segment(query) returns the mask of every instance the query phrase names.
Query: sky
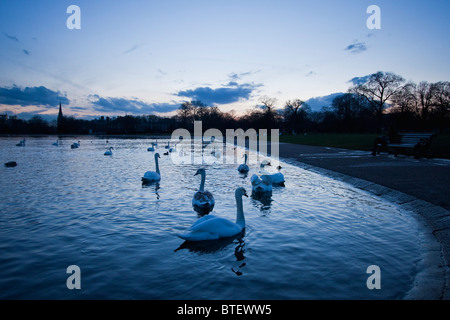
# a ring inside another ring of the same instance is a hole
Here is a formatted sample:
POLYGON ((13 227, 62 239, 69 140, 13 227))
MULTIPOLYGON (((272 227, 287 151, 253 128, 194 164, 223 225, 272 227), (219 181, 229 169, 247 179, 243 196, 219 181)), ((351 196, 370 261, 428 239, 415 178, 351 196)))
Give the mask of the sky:
POLYGON ((319 0, 313 1, 291 0, 167 0, 163 1, 143 0, 114 1, 100 0, 0 0, 0 113, 9 112, 24 118, 34 115, 55 116, 61 101, 65 114, 81 118, 146 114, 171 115, 184 101, 199 100, 208 105, 240 114, 259 105, 262 97, 276 98, 278 108, 282 108, 287 100, 299 99, 321 101, 321 97, 347 91, 352 85, 351 79, 381 71, 399 74, 409 81, 450 81, 449 1, 435 0, 424 1, 412 0, 319 0), (373 14, 366 11, 371 4, 380 7, 380 29, 368 29, 367 22, 373 14), (80 19, 74 20, 73 11, 66 12, 71 4, 80 7, 80 19), (80 21, 80 29, 69 29, 68 21, 80 21))

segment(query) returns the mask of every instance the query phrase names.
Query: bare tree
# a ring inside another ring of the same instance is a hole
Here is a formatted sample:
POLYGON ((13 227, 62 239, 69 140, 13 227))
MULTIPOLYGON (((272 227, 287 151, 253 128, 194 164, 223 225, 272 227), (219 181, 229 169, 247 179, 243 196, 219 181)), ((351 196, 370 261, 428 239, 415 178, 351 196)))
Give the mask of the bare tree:
POLYGON ((290 100, 286 102, 284 110, 284 117, 287 124, 290 129, 293 133, 297 133, 303 129, 304 129, 306 119, 311 111, 311 109, 305 101, 298 99, 291 101, 290 100))
POLYGON ((259 107, 264 111, 263 123, 262 125, 265 129, 269 130, 273 128, 275 123, 275 119, 277 118, 277 114, 275 108, 276 100, 275 98, 271 98, 267 96, 264 96, 259 99, 262 104, 263 105, 259 107))
POLYGON ((434 83, 432 93, 433 91, 433 114, 437 120, 440 130, 443 130, 448 123, 450 119, 450 82, 446 81, 441 81, 443 82, 434 83))
POLYGON ((184 128, 189 128, 189 123, 192 121, 190 121, 193 117, 193 112, 194 108, 192 104, 189 102, 183 102, 177 112, 177 114, 183 124, 184 128))
POLYGON ((366 99, 377 118, 378 126, 378 130, 381 130, 382 118, 384 112, 388 101, 401 89, 405 80, 400 76, 389 72, 385 73, 380 71, 369 76, 368 80, 364 83, 355 86, 349 90, 350 93, 354 93, 366 99))

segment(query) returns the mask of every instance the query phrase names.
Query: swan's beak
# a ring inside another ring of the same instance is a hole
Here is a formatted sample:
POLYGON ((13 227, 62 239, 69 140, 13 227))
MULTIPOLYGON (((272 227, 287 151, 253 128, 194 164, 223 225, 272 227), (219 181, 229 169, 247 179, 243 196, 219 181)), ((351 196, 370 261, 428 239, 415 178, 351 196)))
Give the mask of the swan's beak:
POLYGON ((271 166, 271 165, 270 161, 267 165, 267 166, 271 166))
POLYGON ((248 198, 249 197, 247 193, 246 192, 242 195, 248 198))

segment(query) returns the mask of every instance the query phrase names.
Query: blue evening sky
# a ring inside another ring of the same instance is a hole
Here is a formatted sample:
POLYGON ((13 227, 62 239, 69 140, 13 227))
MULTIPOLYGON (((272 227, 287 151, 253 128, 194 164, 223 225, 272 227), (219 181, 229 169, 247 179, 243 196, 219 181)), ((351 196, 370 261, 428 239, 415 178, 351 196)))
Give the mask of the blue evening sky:
POLYGON ((217 105, 224 111, 234 110, 239 113, 258 105, 262 96, 277 98, 277 107, 282 108, 286 100, 299 98, 304 100, 349 90, 351 78, 364 76, 379 71, 394 72, 408 80, 419 82, 424 80, 432 82, 449 80, 450 66, 449 21, 450 1, 434 0, 427 1, 409 0, 319 0, 315 1, 285 0, 270 1, 260 0, 172 0, 158 1, 140 0, 118 1, 94 0, 0 0, 0 113, 7 111, 19 114, 55 114, 60 100, 64 103, 65 114, 79 117, 96 115, 159 114, 174 111, 182 101, 198 99, 209 105, 217 105), (70 15, 66 13, 67 7, 74 4, 81 8, 81 30, 69 30, 65 24, 70 15), (381 30, 369 30, 365 23, 370 16, 366 11, 371 4, 381 8, 381 30))

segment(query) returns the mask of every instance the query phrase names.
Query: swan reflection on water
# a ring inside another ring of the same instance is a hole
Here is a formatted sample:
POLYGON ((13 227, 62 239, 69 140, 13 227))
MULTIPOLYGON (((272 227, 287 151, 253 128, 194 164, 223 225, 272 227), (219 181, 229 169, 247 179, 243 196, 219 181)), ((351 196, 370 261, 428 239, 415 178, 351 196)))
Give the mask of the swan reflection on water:
POLYGON ((142 184, 142 188, 145 189, 154 189, 154 193, 156 194, 158 201, 160 198, 160 196, 158 192, 161 189, 160 186, 159 182, 144 182, 143 180, 142 184))
POLYGON ((177 252, 185 249, 192 253, 205 254, 213 254, 224 250, 230 246, 236 245, 234 252, 236 259, 239 264, 235 270, 232 266, 231 271, 238 276, 244 275, 240 269, 246 266, 245 259, 245 243, 244 239, 245 235, 245 228, 241 233, 233 237, 219 239, 217 240, 212 240, 202 241, 198 242, 186 241, 173 251, 177 252))
POLYGON ((260 210, 260 212, 264 215, 270 214, 271 210, 271 206, 273 201, 271 192, 268 193, 264 193, 252 192, 251 198, 251 202, 253 206, 260 210))

